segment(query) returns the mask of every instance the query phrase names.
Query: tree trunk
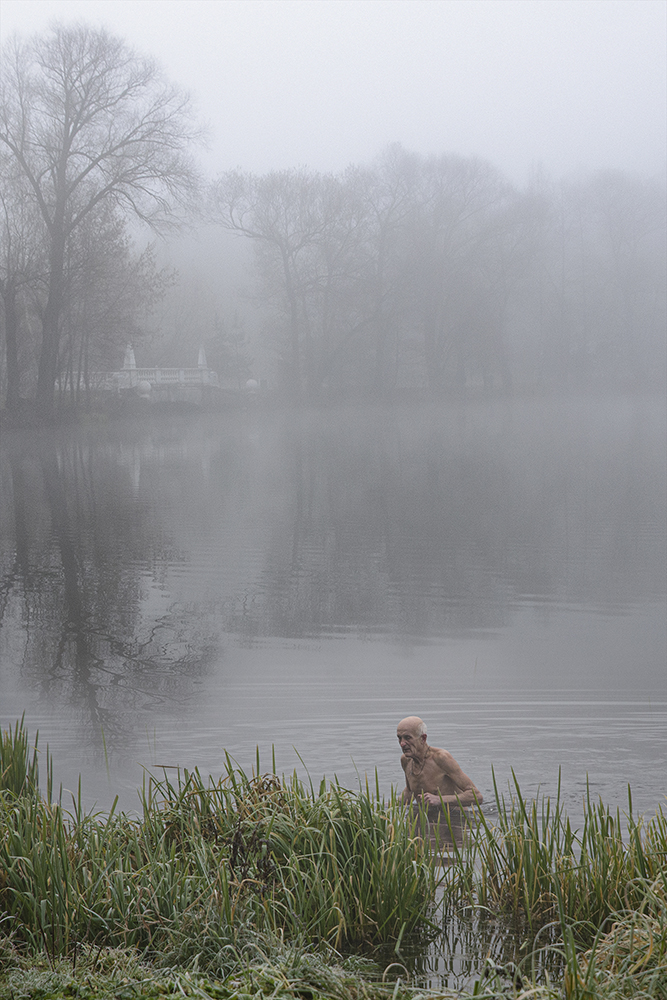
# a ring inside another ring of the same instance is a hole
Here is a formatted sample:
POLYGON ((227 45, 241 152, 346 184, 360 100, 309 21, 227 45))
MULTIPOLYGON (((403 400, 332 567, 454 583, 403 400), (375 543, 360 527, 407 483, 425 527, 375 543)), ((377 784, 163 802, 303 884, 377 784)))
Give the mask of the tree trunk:
POLYGON ((16 412, 20 404, 20 375, 18 359, 18 319, 16 307, 16 287, 8 281, 3 291, 5 323, 6 353, 7 369, 7 389, 6 406, 8 411, 16 412))
POLYGON ((288 259, 283 254, 283 264, 286 290, 290 311, 290 362, 290 378, 294 404, 300 405, 302 398, 301 367, 298 310, 298 305, 295 291, 293 286, 288 259))
POLYGON ((44 422, 52 422, 54 418, 55 385, 58 375, 60 325, 63 297, 64 267, 64 238, 58 239, 54 238, 54 243, 50 269, 48 296, 42 320, 42 343, 38 368, 38 379, 35 400, 38 418, 44 422))

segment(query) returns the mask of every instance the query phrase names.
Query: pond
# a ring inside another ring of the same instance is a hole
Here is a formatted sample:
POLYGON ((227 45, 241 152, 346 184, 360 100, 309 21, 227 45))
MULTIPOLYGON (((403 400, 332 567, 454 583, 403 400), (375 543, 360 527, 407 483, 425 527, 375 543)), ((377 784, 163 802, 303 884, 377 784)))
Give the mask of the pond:
POLYGON ((0 448, 0 724, 4 728, 25 713, 27 727, 54 755, 56 784, 75 790, 81 773, 85 802, 107 808, 118 793, 122 809, 135 810, 145 768, 198 767, 204 774, 221 772, 226 752, 249 769, 259 748, 262 769, 297 770, 317 783, 324 774, 354 788, 367 777, 385 793, 402 783, 395 723, 409 713, 427 720, 430 743, 448 748, 478 785, 492 814, 493 774, 503 790, 514 771, 524 793, 555 792, 560 770, 566 808, 576 819, 585 790, 624 810, 630 783, 635 811, 652 813, 667 793, 665 402, 657 398, 463 401, 437 407, 353 408, 332 411, 149 415, 140 420, 38 431, 3 432, 0 448))

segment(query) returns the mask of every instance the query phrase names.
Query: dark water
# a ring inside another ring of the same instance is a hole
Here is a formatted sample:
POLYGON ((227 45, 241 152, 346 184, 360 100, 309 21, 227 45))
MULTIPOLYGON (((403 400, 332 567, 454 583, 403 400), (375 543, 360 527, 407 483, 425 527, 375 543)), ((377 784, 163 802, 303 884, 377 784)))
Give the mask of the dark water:
POLYGON ((610 804, 625 806, 630 782, 636 809, 651 813, 667 794, 665 407, 663 401, 618 399, 456 405, 411 411, 355 410, 293 415, 253 412, 88 427, 45 434, 4 432, 0 454, 0 724, 5 727, 22 714, 55 756, 56 780, 73 789, 81 772, 86 800, 108 806, 117 791, 125 808, 135 808, 144 766, 179 765, 219 773, 226 751, 249 767, 258 744, 267 769, 274 744, 278 768, 338 777, 352 786, 376 769, 384 792, 401 777, 394 726, 412 712, 427 719, 431 743, 448 747, 490 800, 493 768, 503 788, 513 767, 525 792, 554 791, 560 767, 567 806, 575 816, 587 783, 610 804))

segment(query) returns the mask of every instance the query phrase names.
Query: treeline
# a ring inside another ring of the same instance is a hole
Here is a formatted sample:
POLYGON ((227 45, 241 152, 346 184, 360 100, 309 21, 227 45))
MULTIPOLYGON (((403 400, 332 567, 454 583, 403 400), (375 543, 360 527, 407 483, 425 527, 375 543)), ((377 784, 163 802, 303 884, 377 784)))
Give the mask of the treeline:
POLYGON ((389 399, 418 393, 437 399, 468 387, 489 390, 643 390, 665 385, 665 193, 662 184, 610 171, 556 185, 539 178, 520 192, 487 162, 450 155, 426 158, 396 147, 391 148, 370 168, 351 167, 339 176, 293 171, 258 177, 228 172, 213 186, 216 221, 254 241, 259 293, 268 309, 268 334, 276 351, 278 381, 294 401, 340 400, 351 397, 389 399))
MULTIPOLYGON (((187 97, 166 83, 151 64, 132 55, 121 41, 93 29, 59 27, 42 37, 4 49, 0 101, 0 321, 2 332, 0 391, 6 409, 19 410, 30 399, 42 420, 53 418, 58 392, 76 405, 90 393, 92 372, 119 367, 125 343, 137 339, 174 276, 159 266, 151 249, 138 256, 128 226, 136 219, 155 230, 200 218, 246 237, 255 249, 254 293, 261 307, 265 375, 281 399, 297 404, 425 396, 436 400, 460 391, 643 391, 663 388, 666 382, 665 183, 609 171, 557 184, 539 176, 520 191, 485 161, 451 155, 423 157, 392 146, 370 167, 351 167, 338 176, 297 169, 258 177, 231 171, 209 186, 199 179, 192 156, 199 134, 187 97)), ((204 340, 229 380, 239 385, 250 373, 248 348, 236 316, 220 316, 213 305, 203 323, 182 323, 182 365, 204 340)))

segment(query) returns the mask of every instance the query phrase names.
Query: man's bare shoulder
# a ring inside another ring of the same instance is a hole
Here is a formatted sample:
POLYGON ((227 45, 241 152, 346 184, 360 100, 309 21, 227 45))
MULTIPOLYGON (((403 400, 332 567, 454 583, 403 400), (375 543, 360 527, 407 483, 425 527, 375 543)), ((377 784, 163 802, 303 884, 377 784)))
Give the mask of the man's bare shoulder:
POLYGON ((431 747, 432 754, 432 758, 442 770, 448 772, 453 769, 458 769, 458 765, 451 753, 444 749, 435 747, 431 747))
POLYGON ((401 757, 401 765, 404 771, 406 771, 409 758, 404 754, 401 757))
POLYGON ((436 752, 434 753, 433 758, 437 768, 461 790, 472 789, 478 797, 479 801, 482 801, 481 795, 472 781, 464 772, 452 754, 445 750, 438 748, 433 748, 436 752))

